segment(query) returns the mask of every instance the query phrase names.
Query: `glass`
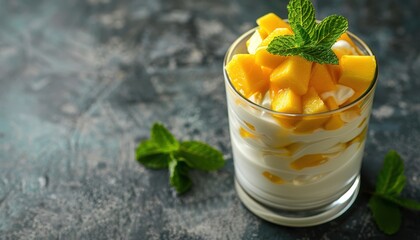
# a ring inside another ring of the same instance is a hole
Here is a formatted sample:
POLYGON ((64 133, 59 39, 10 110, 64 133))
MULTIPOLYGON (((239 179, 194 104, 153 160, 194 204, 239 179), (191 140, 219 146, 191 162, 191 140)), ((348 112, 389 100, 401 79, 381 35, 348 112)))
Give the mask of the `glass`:
MULTIPOLYGON (((229 120, 230 131, 235 171, 235 185, 237 193, 243 203, 251 212, 264 219, 277 224, 289 226, 314 226, 331 220, 342 214, 352 205, 358 194, 360 183, 360 171, 369 119, 377 78, 377 67, 375 76, 369 88, 350 104, 332 111, 312 115, 280 113, 256 104, 245 97, 234 88, 225 70, 224 74, 229 120)), ((235 54, 242 53, 247 53, 246 42, 256 29, 252 29, 238 38, 228 50, 224 60, 224 68, 235 54)), ((364 55, 373 55, 367 45, 352 33, 348 32, 349 36, 364 55)))

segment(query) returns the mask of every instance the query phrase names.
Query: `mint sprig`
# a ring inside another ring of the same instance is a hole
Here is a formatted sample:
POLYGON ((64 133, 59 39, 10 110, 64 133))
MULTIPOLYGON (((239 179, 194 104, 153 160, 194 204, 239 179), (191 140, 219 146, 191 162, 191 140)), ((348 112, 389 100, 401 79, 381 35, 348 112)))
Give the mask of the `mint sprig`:
POLYGON ((375 221, 380 230, 389 235, 396 233, 399 229, 401 225, 401 216, 400 207, 401 207, 413 210, 420 210, 420 202, 410 199, 399 197, 406 184, 406 178, 404 174, 404 165, 403 161, 396 151, 391 150, 385 157, 384 164, 378 176, 377 181, 376 189, 371 198, 368 205, 372 212, 375 221))
POLYGON ((288 20, 295 35, 276 36, 269 44, 266 50, 272 54, 286 56, 300 56, 310 61, 322 64, 338 64, 338 58, 332 50, 331 47, 342 34, 345 33, 348 27, 348 23, 347 19, 341 16, 335 15, 328 16, 319 23, 316 22, 315 15, 315 10, 310 0, 290 0, 288 7, 288 20))
POLYGON ((189 176, 189 169, 195 169, 209 171, 217 170, 223 167, 225 163, 222 153, 210 146, 202 142, 196 141, 191 141, 179 142, 162 124, 156 123, 151 128, 151 138, 140 142, 136 150, 136 160, 148 168, 155 169, 160 169, 169 168, 170 178, 170 185, 173 186, 178 193, 183 193, 189 190, 192 186, 192 182, 189 176))

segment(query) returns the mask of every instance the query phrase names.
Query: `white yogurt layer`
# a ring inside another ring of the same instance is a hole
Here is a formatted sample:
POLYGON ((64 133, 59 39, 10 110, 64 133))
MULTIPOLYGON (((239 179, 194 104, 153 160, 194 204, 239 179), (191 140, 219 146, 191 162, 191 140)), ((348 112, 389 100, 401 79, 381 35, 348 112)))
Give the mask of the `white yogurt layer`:
MULTIPOLYGON (((269 112, 254 106, 236 96, 231 89, 227 88, 229 119, 236 174, 238 180, 242 187, 254 197, 265 204, 276 207, 292 209, 303 209, 314 208, 332 201, 337 198, 351 186, 352 182, 357 176, 360 169, 364 146, 364 135, 368 124, 370 108, 372 99, 360 110, 350 108, 343 112, 337 113, 344 122, 343 126, 335 130, 318 129, 311 133, 296 133, 291 129, 283 127, 269 112), (306 166, 300 169, 292 168, 293 162, 307 155, 322 155, 323 161, 315 166, 306 166), (240 131, 245 131, 248 135, 243 136, 240 131), (281 178, 281 184, 277 180, 281 178)), ((263 97, 251 97, 250 100, 269 108, 270 101, 268 93, 263 97)), ((340 100, 346 94, 342 94, 343 90, 338 90, 330 95, 340 100)))

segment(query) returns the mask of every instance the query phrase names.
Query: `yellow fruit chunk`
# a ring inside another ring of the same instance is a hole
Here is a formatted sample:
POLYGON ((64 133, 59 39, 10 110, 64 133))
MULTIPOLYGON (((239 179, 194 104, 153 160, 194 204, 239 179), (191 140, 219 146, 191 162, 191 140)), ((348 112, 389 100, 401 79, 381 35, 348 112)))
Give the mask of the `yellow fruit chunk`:
POLYGON ((283 184, 285 181, 280 177, 270 173, 271 172, 265 171, 261 174, 271 182, 277 184, 283 184))
POLYGON ((340 59, 341 75, 339 83, 347 86, 353 88, 356 92, 362 90, 366 90, 374 79, 376 70, 376 61, 374 56, 361 56, 345 55, 340 59))
POLYGON ((334 90, 336 87, 332 77, 326 65, 315 63, 312 69, 311 77, 310 78, 309 83, 309 87, 314 87, 316 91, 320 94, 324 92, 334 90))
POLYGON ((329 97, 324 101, 327 106, 329 110, 333 110, 338 109, 339 106, 338 105, 334 98, 335 97, 329 97))
POLYGON ((327 162, 328 161, 328 157, 322 154, 309 154, 311 155, 306 155, 292 162, 290 165, 291 168, 297 170, 301 170, 305 168, 318 166, 327 162))
MULTIPOLYGON (((310 88, 306 94, 302 96, 302 109, 304 114, 313 114, 320 113, 328 111, 327 107, 323 101, 319 96, 314 88, 310 88)), ((295 132, 305 133, 309 133, 319 128, 328 120, 329 116, 327 115, 325 116, 307 116, 303 117, 301 121, 296 124, 295 132)))
POLYGON ((241 137, 244 138, 255 138, 256 136, 242 127, 240 127, 239 132, 241 137))
POLYGON ((302 96, 303 113, 306 114, 314 114, 328 111, 328 109, 324 102, 319 96, 314 88, 310 88, 306 94, 302 96))
MULTIPOLYGON (((329 130, 334 130, 339 128, 343 126, 344 125, 344 121, 341 118, 339 113, 333 113, 324 125, 324 129, 329 130)), ((328 97, 325 101, 325 103, 329 109, 329 110, 333 110, 338 109, 339 106, 338 105, 334 99, 333 97, 328 97)))
POLYGON ((340 77, 341 73, 341 69, 339 65, 329 64, 326 65, 334 82, 334 83, 338 83, 338 81, 340 77))
POLYGON ((256 92, 264 92, 268 89, 269 81, 264 75, 262 70, 260 66, 255 63, 255 59, 254 55, 248 54, 237 54, 233 56, 231 61, 227 64, 226 69, 228 75, 234 87, 238 91, 246 97, 250 96, 256 92))
POLYGON ((291 89, 287 88, 281 90, 277 92, 274 97, 271 104, 271 107, 274 111, 288 113, 302 113, 302 108, 301 97, 291 90, 291 89))
MULTIPOLYGON (((275 93, 272 100, 271 107, 274 111, 288 113, 302 113, 301 97, 291 90, 292 89, 287 88, 286 89, 282 89, 275 93)), ((283 126, 287 128, 292 128, 294 125, 300 118, 287 116, 274 115, 275 119, 283 126)))
POLYGON ((308 85, 311 71, 312 63, 298 56, 294 56, 290 57, 287 57, 285 61, 278 66, 278 67, 274 69, 270 76, 270 82, 279 88, 289 88, 299 95, 302 95, 306 93, 308 89, 308 85))
POLYGON ((343 40, 349 43, 353 48, 357 49, 357 47, 353 41, 347 33, 342 34, 340 37, 339 37, 337 41, 339 40, 343 40))
POLYGON ((265 79, 269 79, 271 74, 273 70, 270 68, 264 67, 262 66, 261 68, 265 79))
POLYGON ((270 34, 274 29, 279 28, 289 28, 290 30, 290 25, 284 21, 274 13, 269 13, 257 19, 256 21, 259 26, 266 34, 270 34))
POLYGON ((267 48, 269 44, 274 38, 278 36, 291 35, 292 31, 287 28, 278 28, 272 31, 260 44, 256 50, 255 54, 256 58, 256 63, 262 66, 270 68, 275 68, 286 59, 286 57, 272 54, 267 51, 267 48))

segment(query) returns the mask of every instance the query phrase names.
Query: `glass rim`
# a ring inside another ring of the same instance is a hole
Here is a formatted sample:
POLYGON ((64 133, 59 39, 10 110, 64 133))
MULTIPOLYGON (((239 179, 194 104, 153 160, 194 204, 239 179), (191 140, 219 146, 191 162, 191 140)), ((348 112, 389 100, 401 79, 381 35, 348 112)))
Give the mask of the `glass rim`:
POLYGON ((250 37, 259 27, 254 27, 241 35, 231 44, 226 53, 224 58, 223 65, 224 80, 227 81, 230 88, 237 96, 259 110, 267 112, 272 114, 293 117, 318 116, 330 115, 336 113, 344 111, 353 107, 359 103, 368 95, 375 89, 377 83, 378 71, 378 65, 376 57, 366 43, 354 34, 349 31, 345 31, 350 37, 363 47, 362 51, 364 50, 371 56, 375 57, 376 67, 374 76, 372 81, 368 88, 356 99, 352 102, 346 105, 333 110, 329 110, 324 112, 311 114, 279 112, 265 107, 258 104, 252 101, 246 97, 241 93, 235 89, 227 73, 226 68, 227 62, 229 58, 232 58, 232 54, 233 52, 241 42, 250 37))

